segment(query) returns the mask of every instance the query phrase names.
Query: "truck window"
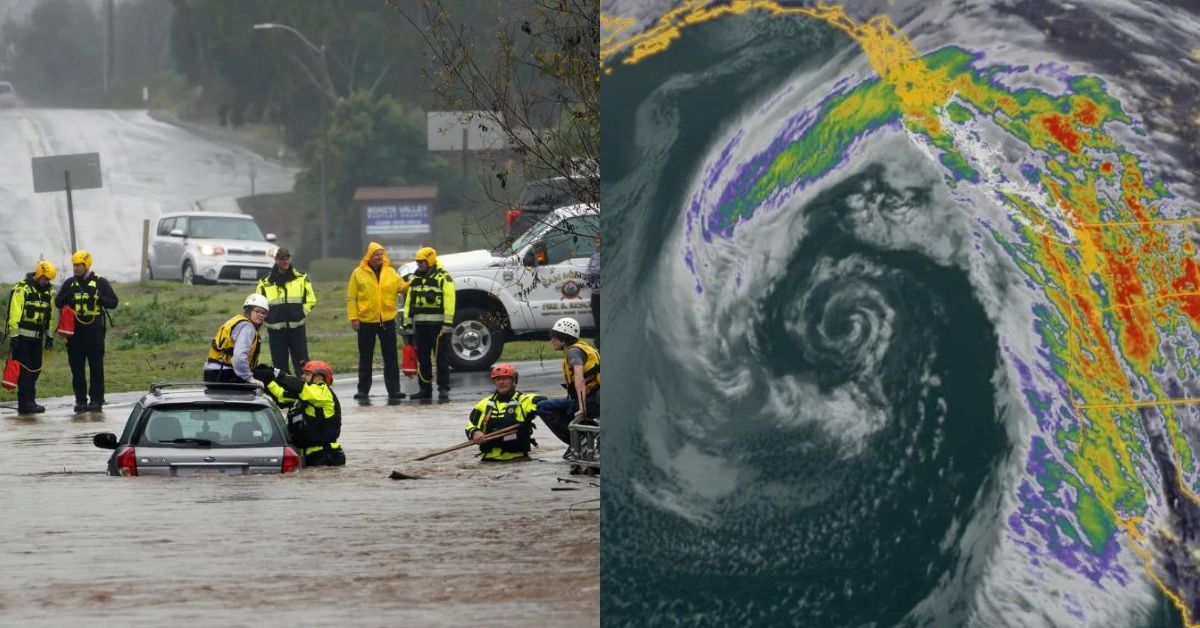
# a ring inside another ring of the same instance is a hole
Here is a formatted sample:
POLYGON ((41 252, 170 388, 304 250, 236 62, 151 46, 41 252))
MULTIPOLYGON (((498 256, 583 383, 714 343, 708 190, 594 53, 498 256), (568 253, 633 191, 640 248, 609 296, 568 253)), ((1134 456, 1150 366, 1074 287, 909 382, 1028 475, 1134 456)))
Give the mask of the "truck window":
POLYGON ((567 219, 551 230, 545 239, 547 258, 547 264, 558 264, 574 258, 586 258, 591 256, 595 251, 593 239, 598 227, 599 216, 581 216, 567 219))

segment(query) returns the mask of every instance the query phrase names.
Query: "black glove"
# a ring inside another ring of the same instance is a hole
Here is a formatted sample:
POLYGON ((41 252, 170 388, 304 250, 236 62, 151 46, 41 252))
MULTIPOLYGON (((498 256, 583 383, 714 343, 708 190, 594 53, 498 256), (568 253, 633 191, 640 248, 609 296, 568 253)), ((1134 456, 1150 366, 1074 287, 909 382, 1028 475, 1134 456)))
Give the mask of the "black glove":
POLYGON ((275 380, 275 370, 271 365, 260 364, 252 369, 253 376, 265 385, 269 384, 275 380))
POLYGON ((44 342, 44 348, 47 350, 51 350, 53 347, 53 336, 47 335, 44 342))

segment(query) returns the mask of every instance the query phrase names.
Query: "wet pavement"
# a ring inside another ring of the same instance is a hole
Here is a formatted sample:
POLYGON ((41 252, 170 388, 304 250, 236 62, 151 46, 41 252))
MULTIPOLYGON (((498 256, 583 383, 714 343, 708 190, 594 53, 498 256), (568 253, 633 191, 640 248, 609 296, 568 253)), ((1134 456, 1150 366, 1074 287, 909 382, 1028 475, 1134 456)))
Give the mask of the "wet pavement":
MULTIPOLYGON (((119 432, 139 393, 111 394, 103 414, 72 415, 70 397, 39 400, 49 411, 30 419, 0 407, 0 503, 4 504, 0 542, 0 625, 45 626, 202 621, 205 625, 508 626, 594 626, 599 624, 599 479, 571 476, 561 457, 565 447, 541 423, 534 434, 540 445, 531 462, 482 466, 472 447, 421 462, 405 461, 461 441, 469 408, 489 390, 485 376, 456 374, 451 404, 386 406, 382 381, 375 381, 371 406, 354 403, 354 377, 338 376, 335 390, 344 403, 342 439, 349 463, 342 468, 312 468, 287 476, 164 478, 110 478, 103 474, 109 452, 92 446, 93 433, 119 432), (387 479, 394 469, 423 478, 401 481, 387 479)), ((521 364, 522 390, 559 395, 557 364, 521 364)))

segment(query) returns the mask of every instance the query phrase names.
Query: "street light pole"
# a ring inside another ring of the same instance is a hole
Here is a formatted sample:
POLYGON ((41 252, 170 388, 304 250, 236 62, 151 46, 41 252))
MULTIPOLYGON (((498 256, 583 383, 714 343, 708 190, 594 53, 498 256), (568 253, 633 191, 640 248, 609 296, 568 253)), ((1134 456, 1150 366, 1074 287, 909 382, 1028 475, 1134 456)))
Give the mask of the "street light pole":
MULTIPOLYGON (((322 107, 321 111, 322 129, 321 138, 322 146, 320 182, 320 214, 320 254, 323 259, 329 257, 329 238, 330 227, 327 197, 327 176, 329 116, 328 104, 327 100, 331 95, 321 88, 321 97, 322 107)), ((324 45, 317 47, 299 31, 292 27, 277 23, 260 23, 253 26, 255 30, 281 29, 296 35, 306 46, 318 56, 327 89, 332 87, 326 63, 326 49, 324 45)))
POLYGON ((327 201, 327 165, 329 153, 328 147, 329 117, 328 104, 326 99, 322 96, 322 148, 320 182, 321 193, 320 244, 321 258, 329 258, 329 241, 330 225, 327 201))

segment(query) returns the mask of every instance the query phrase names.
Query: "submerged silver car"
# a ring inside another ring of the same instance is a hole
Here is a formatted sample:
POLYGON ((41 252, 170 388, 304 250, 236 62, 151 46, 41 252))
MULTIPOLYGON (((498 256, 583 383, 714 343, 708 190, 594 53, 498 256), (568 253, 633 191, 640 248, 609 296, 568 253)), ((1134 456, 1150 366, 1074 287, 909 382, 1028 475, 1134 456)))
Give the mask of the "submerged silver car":
POLYGON ((134 407, 119 438, 113 433, 97 433, 92 440, 97 447, 114 450, 108 464, 108 475, 133 476, 157 475, 170 476, 276 474, 297 471, 302 465, 302 457, 289 443, 285 420, 278 407, 255 387, 242 384, 165 383, 153 385, 150 390, 134 407))

